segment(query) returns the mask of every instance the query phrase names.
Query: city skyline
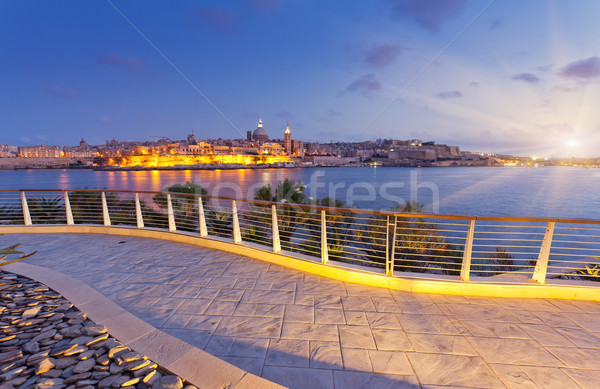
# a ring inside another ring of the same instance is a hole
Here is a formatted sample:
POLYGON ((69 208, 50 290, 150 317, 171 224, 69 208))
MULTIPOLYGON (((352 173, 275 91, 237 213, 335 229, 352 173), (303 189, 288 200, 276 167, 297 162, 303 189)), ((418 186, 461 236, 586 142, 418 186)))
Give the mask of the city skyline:
POLYGON ((600 10, 600 3, 591 0, 571 3, 552 1, 383 0, 367 4, 356 1, 336 3, 266 0, 248 0, 224 3, 218 1, 169 3, 160 1, 146 2, 142 8, 122 1, 65 2, 61 8, 30 1, 0 4, 1 57, 0 125, 3 143, 23 145, 48 144, 75 144, 82 136, 92 145, 113 138, 138 141, 163 137, 182 140, 192 130, 198 139, 244 139, 247 130, 253 130, 261 117, 270 136, 280 138, 289 120, 293 138, 320 142, 357 142, 379 138, 416 139, 456 145, 471 151, 545 157, 556 156, 598 156, 594 147, 600 139, 600 119, 593 106, 600 96, 600 55, 593 39, 600 31, 593 18, 600 10))

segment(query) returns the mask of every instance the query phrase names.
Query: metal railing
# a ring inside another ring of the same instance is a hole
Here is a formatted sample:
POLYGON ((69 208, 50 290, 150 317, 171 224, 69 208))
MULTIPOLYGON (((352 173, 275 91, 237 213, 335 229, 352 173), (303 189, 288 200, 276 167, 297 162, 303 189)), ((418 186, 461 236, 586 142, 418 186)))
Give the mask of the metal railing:
POLYGON ((141 191, 79 190, 0 190, 0 225, 33 225, 48 224, 122 226, 178 232, 245 245, 333 266, 342 266, 374 272, 387 276, 457 279, 467 282, 526 282, 530 279, 543 284, 549 279, 600 281, 600 220, 459 216, 375 211, 216 197, 193 194, 141 191))

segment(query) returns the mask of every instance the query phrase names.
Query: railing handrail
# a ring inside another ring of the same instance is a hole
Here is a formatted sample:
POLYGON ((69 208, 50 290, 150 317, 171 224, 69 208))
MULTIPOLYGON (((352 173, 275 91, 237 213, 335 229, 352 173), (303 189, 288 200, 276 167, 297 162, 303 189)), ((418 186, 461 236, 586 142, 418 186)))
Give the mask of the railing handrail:
POLYGON ((270 248, 276 253, 284 249, 297 257, 307 254, 312 257, 321 257, 321 264, 348 262, 348 266, 365 264, 374 268, 385 269, 385 276, 394 277, 394 271, 456 275, 468 283, 471 276, 528 273, 533 273, 532 280, 545 284, 547 275, 576 274, 575 279, 599 279, 596 268, 589 270, 590 255, 600 255, 600 228, 567 226, 572 225, 600 225, 600 220, 452 215, 367 210, 249 199, 178 192, 95 189, 0 189, 0 193, 14 193, 14 201, 0 223, 21 223, 28 227, 39 223, 72 225, 77 224, 136 225, 138 229, 157 228, 170 232, 191 231, 203 237, 232 239, 234 245, 251 241, 270 248), (553 240, 556 223, 568 224, 555 229, 578 229, 580 235, 566 246, 561 244, 553 249, 553 240), (570 267, 550 265, 550 260, 567 256, 580 256, 578 272, 569 271, 570 267), (140 200, 140 194, 164 195, 164 201, 153 201, 158 208, 146 207, 140 200), (57 193, 58 197, 43 201, 29 201, 26 192, 41 193, 57 193), (135 203, 121 201, 118 194, 134 194, 135 203), (206 213, 204 209, 205 200, 227 201, 230 205, 208 203, 206 213), (576 245, 584 254, 563 253, 563 250, 572 250, 576 245), (94 193, 102 196, 77 196, 76 193, 94 193), (447 219, 464 220, 468 223, 438 221, 447 219), (184 197, 195 201, 173 201, 178 197, 184 197), (251 205, 242 211, 239 202, 251 205), (475 223, 482 220, 500 223, 475 223), (539 235, 540 239, 532 239, 531 235, 539 235), (530 222, 523 225, 513 222, 530 222), (295 212, 285 212, 292 208, 295 212))
POLYGON ((225 196, 215 196, 198 194, 174 192, 163 191, 131 190, 95 189, 39 189, 0 189, 0 192, 19 192, 23 191, 28 192, 91 192, 155 194, 167 194, 185 197, 197 197, 220 200, 233 201, 239 201, 247 203, 269 206, 274 205, 293 208, 316 210, 332 210, 336 212, 344 212, 365 214, 383 216, 389 216, 406 218, 441 219, 460 220, 497 221, 534 222, 545 223, 553 222, 558 223, 587 224, 600 224, 600 220, 596 219, 566 218, 526 217, 489 216, 475 215, 465 215, 403 212, 387 211, 380 211, 368 209, 356 208, 347 208, 323 206, 314 204, 294 203, 237 198, 225 196))

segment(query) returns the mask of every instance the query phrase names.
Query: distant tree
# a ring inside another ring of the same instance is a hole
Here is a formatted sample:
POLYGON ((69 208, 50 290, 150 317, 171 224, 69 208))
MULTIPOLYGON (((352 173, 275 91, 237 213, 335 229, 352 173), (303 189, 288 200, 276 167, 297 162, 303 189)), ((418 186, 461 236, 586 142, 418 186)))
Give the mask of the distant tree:
MULTIPOLYGON (((185 184, 175 184, 164 188, 162 193, 157 194, 153 196, 154 203, 160 208, 164 210, 168 209, 167 198, 167 192, 172 193, 171 198, 171 202, 173 209, 174 218, 178 229, 190 231, 196 231, 198 228, 198 198, 194 196, 177 195, 176 193, 187 194, 193 194, 202 196, 206 196, 208 192, 202 186, 187 181, 185 184)), ((202 197, 203 205, 206 205, 208 198, 202 197)))

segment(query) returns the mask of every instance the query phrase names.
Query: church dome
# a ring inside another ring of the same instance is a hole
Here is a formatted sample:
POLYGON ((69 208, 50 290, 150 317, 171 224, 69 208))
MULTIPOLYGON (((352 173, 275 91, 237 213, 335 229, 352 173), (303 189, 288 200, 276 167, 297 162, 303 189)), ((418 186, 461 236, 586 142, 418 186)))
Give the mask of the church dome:
POLYGON ((262 124, 262 120, 259 120, 257 129, 253 132, 253 140, 256 141, 269 141, 269 137, 267 133, 264 129, 262 124))

